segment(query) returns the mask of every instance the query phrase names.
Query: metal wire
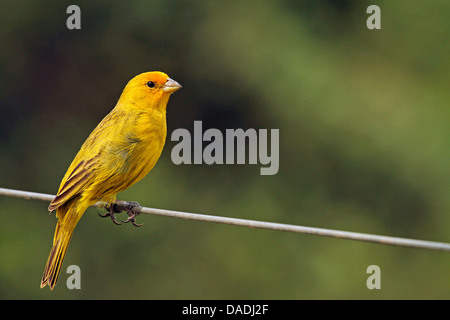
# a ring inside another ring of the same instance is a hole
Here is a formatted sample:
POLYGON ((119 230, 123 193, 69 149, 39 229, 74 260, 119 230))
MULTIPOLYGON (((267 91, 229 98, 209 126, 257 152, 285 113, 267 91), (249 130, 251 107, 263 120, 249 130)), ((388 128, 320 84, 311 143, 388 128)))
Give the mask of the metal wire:
MULTIPOLYGON (((306 234, 368 242, 381 244, 433 250, 438 250, 450 252, 450 243, 437 242, 424 240, 419 240, 404 238, 345 231, 321 228, 294 225, 234 218, 184 212, 143 207, 135 207, 133 210, 142 214, 156 215, 169 217, 233 225, 253 228, 266 229, 306 234)), ((53 201, 54 195, 0 188, 0 195, 29 199, 48 201, 53 201)), ((105 203, 98 202, 92 206, 96 207, 104 207, 105 203)), ((117 202, 119 208, 128 202, 124 201, 117 202)))

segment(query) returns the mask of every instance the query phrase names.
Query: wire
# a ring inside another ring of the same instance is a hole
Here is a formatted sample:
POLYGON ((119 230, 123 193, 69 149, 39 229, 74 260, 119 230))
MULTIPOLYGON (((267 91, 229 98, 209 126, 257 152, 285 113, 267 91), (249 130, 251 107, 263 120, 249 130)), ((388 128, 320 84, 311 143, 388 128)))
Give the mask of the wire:
MULTIPOLYGON (((345 239, 368 242, 389 245, 445 251, 450 252, 450 243, 437 242, 424 240, 419 240, 404 238, 345 231, 321 228, 294 225, 261 221, 242 219, 185 212, 141 207, 134 207, 133 210, 141 214, 155 215, 193 220, 241 226, 252 228, 266 229, 314 235, 345 239)), ((54 195, 0 188, 0 195, 29 199, 48 201, 54 200, 54 195)), ((116 202, 119 209, 123 208, 129 202, 123 201, 116 202)), ((99 202, 93 205, 95 207, 105 207, 105 203, 99 202)))

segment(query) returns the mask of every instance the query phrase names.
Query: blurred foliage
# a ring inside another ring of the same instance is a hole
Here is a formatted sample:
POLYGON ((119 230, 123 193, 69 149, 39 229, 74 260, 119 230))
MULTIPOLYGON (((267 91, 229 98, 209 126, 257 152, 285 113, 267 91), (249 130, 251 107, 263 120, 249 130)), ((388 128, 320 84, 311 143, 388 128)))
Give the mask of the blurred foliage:
MULTIPOLYGON (((88 134, 114 105, 126 82, 141 71, 163 70, 185 87, 171 97, 168 108, 168 139, 162 158, 148 177, 120 195, 119 199, 139 201, 144 206, 295 224, 450 242, 449 74, 450 2, 442 0, 422 1, 281 0, 239 1, 19 1, 1 2, 0 39, 0 187, 55 194, 67 166, 88 134), (203 128, 280 128, 280 172, 274 176, 259 176, 259 165, 174 165, 169 156, 175 142, 170 141, 170 132, 179 127, 193 130, 193 120, 203 120, 203 128), (373 3, 381 6, 382 30, 366 29, 366 7, 373 3), (81 30, 66 29, 66 7, 77 3, 81 9, 81 30)), ((385 246, 365 243, 148 216, 139 217, 144 227, 118 226, 97 217, 96 209, 89 209, 75 231, 58 285, 53 292, 39 289, 39 282, 51 245, 56 218, 47 214, 47 203, 0 197, 0 298, 131 299, 450 299, 450 257, 447 253, 385 246), (82 289, 70 291, 66 287, 64 269, 73 264, 81 266, 82 289), (382 290, 366 289, 366 268, 373 263, 381 267, 382 290)))

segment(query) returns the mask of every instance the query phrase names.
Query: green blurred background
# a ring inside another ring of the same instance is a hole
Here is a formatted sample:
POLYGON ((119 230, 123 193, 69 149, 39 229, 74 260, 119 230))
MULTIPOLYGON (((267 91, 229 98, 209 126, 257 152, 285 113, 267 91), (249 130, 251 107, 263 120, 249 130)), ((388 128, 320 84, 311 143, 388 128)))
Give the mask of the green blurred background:
MULTIPOLYGON (((160 161, 145 179, 119 195, 119 199, 139 201, 143 206, 446 242, 450 242, 450 161, 449 146, 450 2, 445 0, 421 1, 280 0, 240 1, 29 1, 0 2, 0 43, 0 187, 55 194, 68 165, 91 130, 114 106, 127 81, 143 71, 162 70, 185 87, 172 96, 167 109, 168 139, 160 161), (171 132, 177 128, 193 129, 194 120, 203 120, 203 129, 252 128, 280 129, 280 170, 275 176, 260 176, 259 165, 174 165, 169 155, 176 142, 169 141, 171 132), (66 29, 66 8, 73 3, 81 7, 81 30, 66 29), (368 30, 366 8, 372 4, 380 5, 382 30, 368 30)), ((450 299, 450 257, 449 253, 406 248, 152 216, 138 217, 144 227, 118 226, 97 217, 97 209, 89 208, 77 227, 55 291, 39 288, 40 279, 50 249, 56 220, 47 213, 47 202, 0 197, 0 299, 429 299, 450 299), (73 263, 81 267, 81 290, 67 290, 65 269, 73 263), (381 290, 368 290, 366 268, 373 263, 381 267, 381 290)))

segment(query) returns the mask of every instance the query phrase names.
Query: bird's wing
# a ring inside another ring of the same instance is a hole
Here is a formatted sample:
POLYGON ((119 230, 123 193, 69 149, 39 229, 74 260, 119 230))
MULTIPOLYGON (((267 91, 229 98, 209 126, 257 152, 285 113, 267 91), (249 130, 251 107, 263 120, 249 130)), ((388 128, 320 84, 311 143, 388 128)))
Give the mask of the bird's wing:
POLYGON ((48 210, 52 211, 56 209, 65 203, 69 201, 79 194, 80 192, 87 183, 95 171, 94 169, 96 164, 98 163, 98 157, 95 157, 88 160, 82 160, 75 165, 74 169, 70 171, 70 167, 69 170, 70 174, 63 181, 57 195, 50 204, 48 210))
POLYGON ((78 153, 67 171, 62 181, 57 195, 51 203, 48 209, 52 211, 63 205, 81 193, 88 183, 94 181, 93 175, 101 162, 106 161, 101 156, 104 149, 110 146, 112 142, 108 137, 112 136, 120 123, 125 123, 125 120, 129 119, 123 111, 113 109, 99 124, 91 133, 80 149, 78 153))

